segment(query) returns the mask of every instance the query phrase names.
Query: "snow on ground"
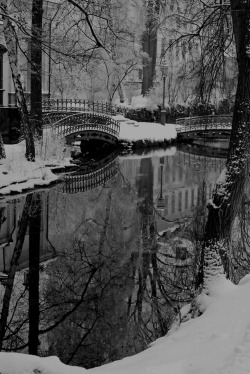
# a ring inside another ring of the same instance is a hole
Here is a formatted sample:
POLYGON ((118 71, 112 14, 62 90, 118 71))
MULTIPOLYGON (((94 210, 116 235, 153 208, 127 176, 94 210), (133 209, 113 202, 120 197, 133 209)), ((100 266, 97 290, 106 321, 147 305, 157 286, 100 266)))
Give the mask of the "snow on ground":
MULTIPOLYGON (((65 148, 60 139, 54 138, 55 134, 51 134, 48 127, 44 132, 44 137, 42 146, 38 156, 36 156, 36 162, 28 162, 25 158, 25 142, 13 145, 5 145, 6 155, 6 159, 0 159, 0 195, 12 193, 19 193, 24 190, 31 189, 37 186, 42 186, 47 185, 59 178, 51 172, 52 165, 59 167, 70 165, 69 158, 63 154, 65 148), (45 152, 47 157, 43 157, 45 152)), ((176 138, 176 134, 175 125, 167 124, 165 127, 157 123, 140 123, 126 119, 121 114, 113 117, 115 119, 121 121, 120 139, 128 141, 146 140, 157 141, 166 139, 167 140, 176 138)))
POLYGON ((42 358, 31 355, 25 355, 17 353, 0 353, 0 370, 1 374, 80 374, 88 372, 85 369, 71 366, 69 371, 69 366, 63 364, 57 357, 53 356, 45 358, 42 358))
MULTIPOLYGON (((22 191, 27 189, 31 189, 37 186, 42 186, 47 185, 59 178, 56 175, 52 173, 50 167, 45 167, 46 163, 41 158, 37 157, 35 162, 28 162, 25 158, 25 143, 21 141, 21 143, 13 145, 5 145, 6 159, 0 159, 0 195, 8 194, 12 192, 18 193, 22 191)), ((61 162, 60 165, 61 166, 68 163, 68 160, 65 160, 65 162, 61 162)), ((51 160, 52 162, 55 160, 51 160)))
MULTIPOLYGON (((198 300, 207 308, 202 316, 184 323, 177 330, 173 329, 167 336, 159 339, 146 350, 139 354, 87 371, 93 374, 242 374, 250 373, 250 275, 246 275, 237 286, 223 278, 213 285, 211 296, 201 295, 198 300)), ((67 369, 55 358, 38 358, 18 354, 6 353, 0 353, 0 374, 29 374, 33 373, 46 374, 80 374, 86 372, 85 369, 71 367, 67 369)))
POLYGON ((165 127, 159 123, 142 122, 138 122, 133 120, 125 119, 122 115, 118 115, 112 118, 120 121, 120 137, 119 135, 120 140, 129 141, 147 140, 154 141, 161 141, 166 140, 175 139, 177 135, 176 130, 176 124, 165 124, 165 127))

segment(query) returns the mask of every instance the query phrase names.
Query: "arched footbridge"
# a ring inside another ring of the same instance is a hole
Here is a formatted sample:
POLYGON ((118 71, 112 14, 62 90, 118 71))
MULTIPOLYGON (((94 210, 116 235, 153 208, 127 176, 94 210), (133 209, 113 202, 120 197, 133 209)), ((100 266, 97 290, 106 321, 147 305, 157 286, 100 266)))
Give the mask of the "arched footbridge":
POLYGON ((86 139, 98 139, 113 144, 117 143, 120 131, 120 123, 112 117, 116 114, 116 107, 109 104, 104 103, 68 100, 64 100, 61 102, 58 100, 43 102, 43 121, 44 125, 51 128, 56 135, 65 137, 68 144, 70 144, 76 141, 82 141, 86 139))
POLYGON ((177 138, 180 140, 190 141, 201 140, 210 141, 225 140, 229 139, 231 133, 232 121, 232 115, 208 115, 206 116, 188 117, 180 118, 176 120, 176 124, 177 138))

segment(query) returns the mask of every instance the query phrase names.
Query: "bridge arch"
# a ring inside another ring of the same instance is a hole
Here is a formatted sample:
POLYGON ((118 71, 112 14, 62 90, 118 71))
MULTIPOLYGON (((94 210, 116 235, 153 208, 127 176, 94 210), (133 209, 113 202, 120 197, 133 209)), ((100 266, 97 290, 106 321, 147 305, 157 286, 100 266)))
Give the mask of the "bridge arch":
POLYGON ((177 138, 181 140, 191 141, 204 139, 209 140, 229 139, 231 133, 232 121, 232 115, 209 115, 205 116, 189 117, 180 118, 176 120, 176 124, 177 138))
MULTIPOLYGON (((53 123, 53 119, 58 118, 54 111, 51 115, 51 119, 50 123, 54 132, 59 136, 65 136, 68 144, 69 144, 77 140, 94 139, 100 139, 109 143, 114 144, 116 143, 119 137, 120 127, 119 121, 115 120, 110 116, 102 114, 89 112, 67 113, 62 113, 61 118, 54 122, 53 123)), ((49 119, 50 115, 47 112, 46 120, 49 125, 49 119)))

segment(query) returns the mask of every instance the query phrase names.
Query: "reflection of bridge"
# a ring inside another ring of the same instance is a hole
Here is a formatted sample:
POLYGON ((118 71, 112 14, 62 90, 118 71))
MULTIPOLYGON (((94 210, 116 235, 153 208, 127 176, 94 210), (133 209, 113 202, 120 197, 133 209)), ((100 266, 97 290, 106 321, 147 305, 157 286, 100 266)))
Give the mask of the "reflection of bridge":
POLYGON ((201 169, 205 171, 209 171, 222 170, 225 166, 225 158, 209 157, 203 156, 201 155, 184 152, 180 150, 176 152, 177 162, 180 165, 185 166, 185 165, 193 169, 201 169))
POLYGON ((92 172, 85 174, 68 175, 64 177, 63 192, 70 193, 76 193, 94 189, 102 185, 103 185, 114 177, 118 171, 119 167, 119 158, 117 157, 100 168, 92 172))
POLYGON ((177 138, 181 140, 197 140, 204 139, 209 142, 214 140, 221 139, 228 139, 231 133, 232 119, 232 115, 208 115, 206 116, 194 117, 190 117, 180 118, 176 120, 177 128, 177 138))
POLYGON ((92 102, 76 100, 48 100, 43 103, 43 121, 45 125, 50 126, 55 133, 60 136, 65 136, 67 141, 69 144, 75 141, 80 141, 86 139, 99 139, 114 144, 117 140, 119 136, 120 126, 119 122, 113 119, 110 115, 116 113, 115 107, 109 104, 105 103, 92 102))

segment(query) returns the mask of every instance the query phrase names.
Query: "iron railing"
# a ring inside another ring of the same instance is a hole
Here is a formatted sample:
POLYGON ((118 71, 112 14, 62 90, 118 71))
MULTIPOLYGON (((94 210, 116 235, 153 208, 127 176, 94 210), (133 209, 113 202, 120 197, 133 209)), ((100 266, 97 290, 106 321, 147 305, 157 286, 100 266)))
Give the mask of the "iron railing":
POLYGON ((201 155, 198 155, 181 151, 177 151, 176 158, 177 156, 177 162, 179 165, 188 166, 194 168, 200 167, 203 170, 209 171, 212 170, 212 171, 217 170, 221 171, 225 166, 226 162, 225 158, 210 157, 206 157, 201 155))
POLYGON ((112 115, 116 115, 118 107, 109 103, 105 102, 92 101, 76 99, 47 99, 42 101, 42 108, 44 112, 52 111, 55 112, 82 112, 91 112, 102 113, 112 115))
POLYGON ((118 171, 119 167, 119 159, 118 157, 112 161, 101 168, 97 170, 87 174, 81 175, 77 175, 65 176, 64 183, 62 188, 63 192, 68 193, 75 193, 82 192, 96 188, 103 185, 114 177, 118 171))
POLYGON ((102 132, 107 133, 117 138, 119 137, 120 129, 120 123, 109 116, 105 115, 98 114, 92 113, 86 113, 78 113, 69 115, 52 124, 52 128, 54 132, 58 135, 62 135, 66 136, 77 132, 89 130, 93 130, 102 132))
POLYGON ((178 118, 176 121, 176 125, 177 125, 176 129, 177 133, 190 132, 200 130, 216 130, 231 129, 232 125, 232 115, 206 115, 208 116, 190 117, 178 118))

